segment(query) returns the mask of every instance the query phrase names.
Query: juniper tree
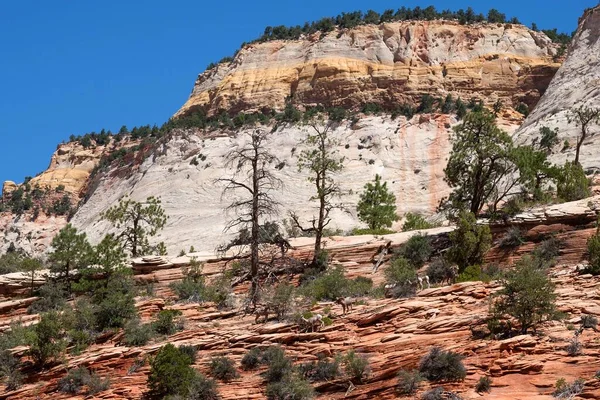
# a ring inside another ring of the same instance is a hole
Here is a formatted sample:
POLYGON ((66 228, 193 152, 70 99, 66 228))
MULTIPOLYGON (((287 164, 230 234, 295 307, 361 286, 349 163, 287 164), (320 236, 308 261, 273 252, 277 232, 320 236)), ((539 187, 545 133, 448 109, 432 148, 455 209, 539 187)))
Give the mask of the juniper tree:
POLYGON ((569 123, 574 123, 580 127, 580 132, 576 146, 576 153, 574 161, 575 164, 579 164, 580 149, 587 137, 592 136, 598 132, 592 131, 591 130, 592 125, 600 123, 600 108, 587 107, 582 105, 582 106, 571 110, 567 116, 569 123))
POLYGON ((391 227, 392 223, 399 219, 396 213, 396 197, 387 189, 387 182, 381 183, 381 176, 377 174, 374 183, 368 183, 364 186, 365 190, 361 195, 357 208, 358 216, 360 220, 368 225, 370 230, 377 230, 386 227, 391 227))
POLYGON ((282 182, 272 174, 270 165, 279 162, 278 158, 269 152, 266 147, 267 136, 265 132, 257 130, 248 135, 246 143, 230 151, 225 157, 226 167, 233 170, 232 177, 218 180, 226 184, 223 192, 223 196, 236 192, 244 193, 243 197, 236 199, 228 206, 228 210, 233 211, 237 216, 227 224, 226 230, 239 229, 241 232, 250 229, 250 257, 252 286, 250 295, 254 305, 257 300, 259 265, 259 246, 261 242, 261 220, 277 213, 278 204, 272 196, 272 192, 281 188, 282 182))
POLYGON ((69 223, 54 237, 51 243, 53 250, 49 255, 50 267, 50 271, 56 274, 57 280, 65 283, 66 290, 70 295, 71 291, 71 273, 73 269, 86 268, 90 260, 92 248, 88 241, 85 233, 78 233, 76 229, 69 223))
POLYGON ((155 236, 166 224, 168 218, 161 204, 161 200, 152 196, 147 198, 144 203, 138 202, 128 198, 122 198, 117 205, 110 208, 102 214, 102 218, 114 224, 120 232, 116 237, 120 240, 124 247, 130 251, 133 258, 153 250, 149 243, 149 237, 155 236))
POLYGON ((342 191, 333 177, 343 169, 344 158, 338 154, 339 142, 331 136, 332 121, 325 122, 317 119, 312 121, 308 125, 313 133, 308 133, 303 143, 306 147, 298 156, 298 167, 300 171, 305 170, 309 172, 308 181, 315 186, 315 193, 309 200, 319 202, 318 216, 312 218, 310 228, 302 227, 296 214, 292 213, 291 217, 295 223, 303 232, 315 234, 315 241, 313 257, 311 265, 317 267, 319 256, 321 252, 321 244, 324 230, 331 222, 330 214, 333 209, 341 206, 334 204, 334 199, 341 197, 342 191))

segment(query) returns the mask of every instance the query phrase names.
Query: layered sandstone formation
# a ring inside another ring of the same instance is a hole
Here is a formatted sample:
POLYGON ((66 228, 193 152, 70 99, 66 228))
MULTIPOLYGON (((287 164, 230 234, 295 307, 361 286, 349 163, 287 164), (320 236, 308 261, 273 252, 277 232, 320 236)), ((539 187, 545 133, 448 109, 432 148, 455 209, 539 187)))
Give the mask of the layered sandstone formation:
MULTIPOLYGON (((544 95, 536 107, 516 133, 516 141, 523 143, 529 143, 535 138, 540 138, 540 128, 546 126, 552 129, 558 128, 560 143, 552 159, 559 163, 574 159, 575 145, 581 129, 568 119, 569 111, 580 106, 600 108, 600 60, 598 56, 600 52, 600 7, 595 7, 586 11, 580 20, 578 29, 569 48, 568 55, 565 61, 556 74, 544 95), (569 143, 568 149, 562 144, 565 140, 569 143)), ((591 136, 585 141, 581 151, 580 161, 584 168, 596 170, 600 169, 600 149, 598 145, 598 139, 591 136)), ((592 124, 590 132, 596 134, 600 132, 600 124, 592 124)))
POLYGON ((354 108, 369 102, 390 106, 402 103, 416 103, 424 93, 443 97, 449 93, 464 99, 479 98, 490 104, 498 100, 513 106, 522 101, 534 107, 560 65, 552 60, 558 48, 542 33, 532 31, 522 25, 494 24, 461 25, 456 21, 435 21, 410 21, 361 26, 348 30, 336 30, 325 35, 317 34, 294 41, 274 41, 248 45, 242 48, 232 63, 220 65, 199 75, 189 99, 175 116, 183 115, 202 108, 211 115, 221 110, 232 112, 283 108, 286 98, 301 106, 311 106, 321 104, 354 108))
MULTIPOLYGON (((496 283, 471 282, 422 290, 412 299, 368 299, 343 316, 340 307, 331 303, 319 303, 312 307, 313 312, 328 313, 334 322, 317 333, 306 332, 294 323, 286 321, 255 324, 253 315, 243 315, 238 309, 218 310, 211 304, 175 304, 168 283, 181 278, 181 270, 177 267, 137 273, 136 279, 154 282, 156 297, 138 298, 137 307, 144 321, 151 321, 159 310, 167 308, 182 310, 186 321, 184 330, 141 347, 128 347, 122 344, 120 332, 108 333, 79 355, 68 355, 64 362, 31 374, 20 389, 10 392, 0 390, 0 399, 64 399, 72 397, 57 391, 57 382, 71 368, 83 366, 111 379, 111 387, 94 396, 103 399, 140 399, 145 392, 149 367, 147 363, 136 369, 131 368, 135 362, 152 355, 165 343, 196 345, 199 351, 194 368, 209 375, 210 357, 225 354, 233 359, 240 376, 230 383, 218 383, 218 391, 224 399, 265 399, 265 382, 259 371, 242 371, 239 361, 250 348, 279 344, 298 363, 316 360, 318 356, 331 356, 352 349, 368 357, 371 372, 362 384, 350 386, 348 377, 341 376, 333 381, 314 384, 319 399, 378 399, 415 398, 399 396, 395 390, 398 370, 416 368, 421 358, 434 345, 463 354, 467 373, 466 381, 443 383, 444 388, 457 392, 464 400, 482 398, 473 388, 481 376, 491 376, 492 382, 491 393, 483 396, 500 400, 529 399, 550 399, 556 380, 563 378, 570 382, 580 378, 585 379, 585 389, 580 398, 597 398, 600 394, 600 381, 594 376, 600 367, 597 333, 587 329, 580 337, 584 352, 570 357, 565 349, 573 335, 570 325, 577 326, 582 313, 600 317, 600 296, 597 290, 600 278, 577 275, 572 266, 561 265, 550 272, 556 287, 558 308, 567 315, 565 320, 545 323, 536 334, 523 335, 501 340, 481 339, 472 333, 484 330, 489 298, 499 287, 496 283)), ((366 276, 378 283, 383 282, 383 268, 373 275, 370 259, 382 241, 372 237, 331 239, 328 245, 332 250, 333 263, 342 265, 349 277, 366 276)), ((35 323, 38 316, 25 314, 25 309, 34 299, 2 299, 0 303, 0 330, 6 329, 11 321, 21 320, 25 324, 35 323)), ((310 256, 311 243, 297 242, 289 255, 301 259, 310 256)), ((205 264, 204 271, 208 277, 222 272, 223 261, 213 260, 205 264)), ((246 292, 247 286, 243 284, 235 289, 238 300, 246 292)), ((418 395, 439 384, 423 383, 418 395)), ((23 354, 26 348, 16 348, 15 354, 23 354)))

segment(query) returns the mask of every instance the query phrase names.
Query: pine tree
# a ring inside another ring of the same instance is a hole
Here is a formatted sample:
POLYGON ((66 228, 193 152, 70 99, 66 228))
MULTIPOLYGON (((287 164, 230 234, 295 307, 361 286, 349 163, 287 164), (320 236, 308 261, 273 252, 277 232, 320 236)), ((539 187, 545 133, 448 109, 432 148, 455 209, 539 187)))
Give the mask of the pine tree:
POLYGON ((57 274, 57 280, 64 282, 69 294, 71 293, 71 287, 70 276, 73 269, 85 268, 89 262, 92 248, 88 241, 85 233, 78 234, 77 229, 70 224, 68 224, 56 235, 52 241, 51 245, 54 250, 49 256, 51 272, 57 274))
POLYGON ((387 182, 381 182, 381 176, 376 174, 374 183, 368 183, 364 186, 365 190, 361 195, 357 208, 358 216, 360 220, 368 225, 370 230, 378 230, 387 227, 391 227, 392 223, 399 219, 396 213, 395 196, 387 189, 387 182))

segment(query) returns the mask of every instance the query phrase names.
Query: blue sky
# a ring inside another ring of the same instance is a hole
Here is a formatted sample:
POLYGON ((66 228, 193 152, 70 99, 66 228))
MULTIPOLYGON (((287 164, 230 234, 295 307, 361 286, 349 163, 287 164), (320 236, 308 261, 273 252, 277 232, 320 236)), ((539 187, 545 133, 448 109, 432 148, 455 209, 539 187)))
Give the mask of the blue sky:
POLYGON ((528 25, 534 21, 541 29, 557 27, 561 31, 572 32, 584 9, 596 5, 598 0, 544 1, 540 0, 516 1, 405 1, 361 0, 245 1, 131 0, 78 1, 68 0, 41 1, 27 0, 4 0, 0 5, 0 82, 1 86, 0 109, 0 183, 6 179, 21 182, 25 176, 33 176, 45 169, 57 144, 74 134, 80 134, 105 128, 115 131, 122 125, 160 124, 168 119, 187 99, 197 75, 211 62, 233 53, 242 42, 258 37, 267 25, 294 25, 347 11, 373 9, 379 12, 391 8, 435 5, 439 9, 449 8, 455 10, 471 6, 478 12, 486 13, 492 7, 510 16, 515 16, 528 25))

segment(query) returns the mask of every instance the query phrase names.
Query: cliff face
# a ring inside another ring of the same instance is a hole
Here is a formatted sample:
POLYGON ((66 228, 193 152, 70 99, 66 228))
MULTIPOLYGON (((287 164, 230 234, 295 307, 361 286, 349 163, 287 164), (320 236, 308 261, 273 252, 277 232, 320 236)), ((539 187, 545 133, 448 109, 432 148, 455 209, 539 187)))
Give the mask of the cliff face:
MULTIPOLYGON (((598 56, 600 52, 600 6, 587 11, 580 20, 578 29, 569 49, 567 58, 556 74, 541 100, 517 132, 515 137, 518 142, 525 143, 540 137, 539 131, 541 127, 546 126, 552 129, 558 128, 558 133, 561 145, 555 150, 559 151, 566 139, 571 146, 553 155, 553 160, 562 163, 566 160, 574 160, 575 146, 580 131, 578 126, 568 121, 568 115, 569 111, 582 105, 589 107, 600 107, 600 60, 598 56)), ((598 141, 594 139, 585 141, 581 150, 580 161, 585 168, 600 169, 600 149, 598 145, 598 141)), ((595 133, 600 132, 600 126, 596 125, 590 130, 595 133)))
POLYGON ((349 30, 336 30, 321 37, 317 34, 297 41, 274 41, 246 46, 237 55, 232 63, 220 65, 199 75, 189 99, 176 115, 182 115, 201 108, 212 115, 222 109, 230 111, 255 111, 264 108, 282 109, 287 98, 301 105, 335 105, 350 108, 369 102, 384 104, 415 103, 424 93, 442 97, 449 93, 467 99, 478 97, 491 104, 500 99, 507 105, 515 105, 521 102, 534 106, 560 65, 552 61, 558 47, 542 33, 532 31, 521 25, 497 24, 462 25, 451 21, 408 21, 362 26, 349 30))

